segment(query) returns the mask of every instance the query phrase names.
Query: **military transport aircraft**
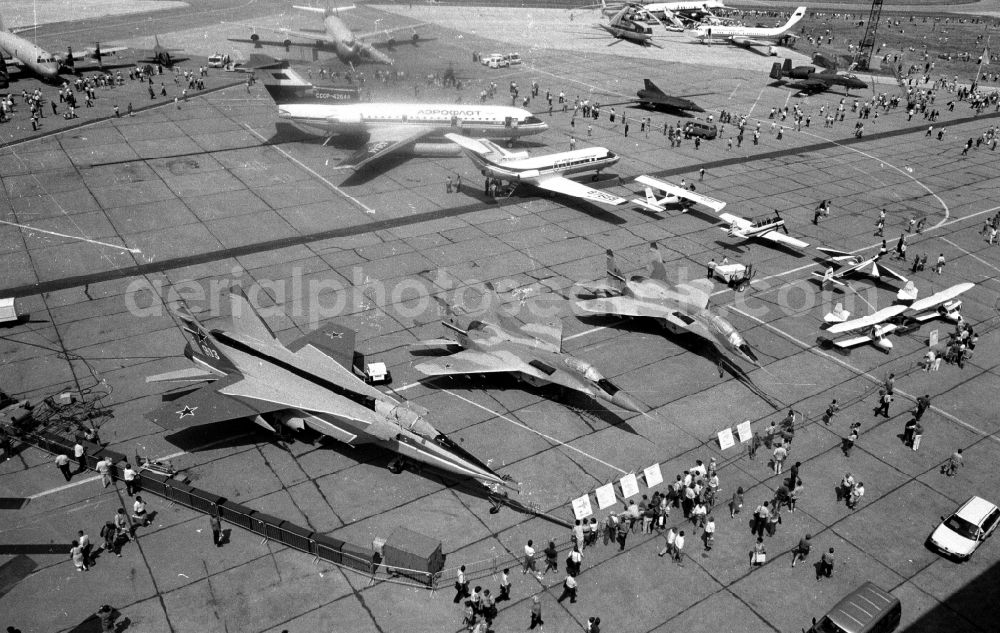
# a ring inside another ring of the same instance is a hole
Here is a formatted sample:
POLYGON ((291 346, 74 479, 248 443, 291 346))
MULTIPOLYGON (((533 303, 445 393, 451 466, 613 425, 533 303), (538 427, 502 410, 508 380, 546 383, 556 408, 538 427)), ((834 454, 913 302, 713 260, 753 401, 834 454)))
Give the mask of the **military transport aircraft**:
POLYGON ((868 342, 887 354, 893 347, 892 342, 887 338, 888 334, 903 327, 916 325, 935 318, 942 318, 955 323, 961 318, 960 313, 961 301, 955 298, 974 287, 975 283, 967 282, 951 287, 908 305, 893 305, 878 311, 868 316, 846 321, 846 313, 841 309, 825 316, 824 320, 828 323, 834 323, 826 331, 832 334, 837 334, 865 330, 864 334, 851 338, 833 341, 834 345, 841 348, 848 348, 868 342))
POLYGON ((803 6, 795 9, 787 23, 783 26, 770 28, 762 27, 702 25, 690 32, 692 36, 704 43, 709 44, 719 41, 749 48, 756 47, 765 47, 768 55, 777 55, 776 44, 799 37, 791 33, 791 28, 804 17, 807 8, 803 6))
POLYGON ((235 42, 251 43, 257 48, 267 45, 284 47, 287 52, 292 45, 312 48, 316 52, 330 52, 335 54, 341 62, 353 67, 355 63, 364 62, 389 65, 393 65, 393 59, 378 49, 382 48, 393 50, 397 43, 393 37, 383 42, 369 44, 363 40, 382 35, 387 36, 395 32, 406 30, 413 32, 406 42, 415 44, 421 39, 415 29, 426 25, 415 24, 380 30, 368 33, 355 34, 341 19, 338 13, 356 8, 355 5, 336 8, 325 8, 292 5, 294 9, 323 14, 324 31, 309 30, 299 31, 288 29, 268 29, 284 35, 286 39, 279 41, 265 41, 254 31, 248 40, 240 39, 230 39, 235 42), (287 37, 294 37, 313 41, 307 44, 294 44, 287 37))
POLYGON ((46 81, 58 81, 59 73, 63 71, 74 72, 77 60, 95 60, 100 66, 103 62, 103 56, 116 53, 128 49, 124 46, 108 47, 102 48, 98 42, 93 46, 74 52, 70 46, 65 56, 50 53, 31 41, 17 34, 28 29, 8 30, 0 19, 0 52, 5 58, 5 64, 25 68, 46 81))
POLYGON ((632 202, 650 211, 658 213, 665 211, 668 205, 679 205, 683 213, 696 204, 700 204, 706 206, 716 212, 721 211, 727 203, 657 179, 647 175, 640 175, 634 180, 645 186, 645 200, 633 198, 632 202), (657 198, 657 193, 662 194, 662 198, 657 198))
POLYGON ((423 346, 443 346, 462 350, 442 358, 418 364, 415 369, 428 376, 444 376, 474 374, 510 373, 534 387, 550 384, 582 393, 592 398, 609 402, 629 411, 642 413, 643 409, 627 394, 602 375, 593 365, 562 351, 562 322, 557 318, 551 321, 522 323, 501 305, 500 299, 492 285, 487 284, 489 306, 484 313, 478 313, 461 322, 457 313, 462 307, 445 306, 447 319, 441 321, 445 328, 454 338, 427 340, 416 344, 423 346))
POLYGON ((603 297, 575 302, 575 307, 584 312, 596 314, 654 318, 673 333, 693 333, 711 342, 721 354, 730 354, 759 367, 759 362, 754 352, 733 325, 707 307, 715 285, 708 279, 699 279, 677 284, 670 283, 657 245, 654 241, 650 246, 652 258, 649 277, 637 276, 626 278, 616 265, 613 251, 607 250, 607 280, 606 284, 580 285, 586 291, 603 297))
POLYGON ((447 104, 352 102, 351 91, 316 88, 288 66, 287 61, 280 61, 261 55, 251 57, 251 64, 260 69, 266 89, 278 107, 278 117, 310 130, 317 130, 328 140, 338 134, 351 135, 368 134, 365 145, 340 164, 357 170, 380 158, 405 149, 413 153, 438 155, 444 152, 455 154, 452 144, 444 142, 422 142, 434 136, 440 141, 443 132, 456 130, 475 135, 509 140, 542 132, 548 128, 547 124, 527 110, 507 106, 475 104, 461 105, 447 104), (274 65, 265 68, 267 59, 274 65))
POLYGON ((426 420, 427 411, 411 403, 401 403, 365 383, 352 372, 355 332, 332 322, 286 346, 280 342, 239 288, 231 289, 232 329, 207 329, 184 307, 177 313, 194 339, 183 352, 195 367, 147 377, 147 382, 209 383, 182 394, 146 415, 151 421, 170 430, 228 420, 247 419, 272 432, 309 429, 352 446, 370 443, 400 454, 390 467, 398 473, 402 459, 409 459, 461 477, 475 479, 486 483, 507 485, 503 478, 436 429, 426 420))
POLYGON ((485 175, 507 182, 530 184, 549 191, 614 206, 626 203, 625 199, 589 187, 567 178, 563 174, 597 171, 592 179, 596 179, 601 170, 617 163, 620 157, 604 147, 592 147, 534 157, 530 157, 527 152, 510 152, 486 139, 474 139, 450 133, 444 136, 459 145, 485 175))
POLYGON ((866 89, 868 85, 854 75, 841 74, 833 70, 826 70, 818 71, 814 66, 798 66, 793 68, 791 59, 786 58, 784 64, 774 63, 769 76, 773 79, 780 81, 787 79, 799 80, 786 85, 805 93, 814 94, 828 90, 836 85, 845 87, 848 94, 851 89, 866 89))
POLYGON ((644 79, 644 88, 637 91, 637 105, 642 108, 659 111, 672 112, 705 112, 703 108, 686 98, 666 94, 649 79, 644 79))
POLYGON ((830 283, 841 285, 845 285, 841 279, 850 275, 866 275, 873 278, 880 279, 884 277, 892 277, 906 283, 907 278, 883 265, 878 263, 882 255, 878 254, 868 257, 861 256, 830 248, 818 247, 817 249, 826 255, 830 266, 823 272, 813 271, 813 275, 822 278, 820 282, 824 287, 830 283), (833 267, 840 267, 835 271, 833 267))
POLYGON ((754 219, 745 218, 726 213, 720 214, 721 219, 729 223, 729 227, 722 229, 727 231, 729 236, 745 240, 753 238, 757 238, 800 249, 807 248, 809 244, 795 238, 791 238, 788 234, 785 222, 777 213, 773 216, 766 216, 754 219))

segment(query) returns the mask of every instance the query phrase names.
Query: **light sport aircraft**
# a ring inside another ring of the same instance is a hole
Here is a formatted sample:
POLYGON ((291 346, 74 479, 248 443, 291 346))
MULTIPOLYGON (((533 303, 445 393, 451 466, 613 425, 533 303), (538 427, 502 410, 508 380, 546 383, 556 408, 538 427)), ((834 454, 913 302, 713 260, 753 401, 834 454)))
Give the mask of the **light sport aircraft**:
POLYGON ((681 205, 681 212, 686 212, 690 207, 696 204, 701 204, 717 212, 721 211, 727 203, 657 179, 647 175, 640 175, 634 180, 639 183, 645 185, 645 200, 639 199, 632 199, 633 203, 650 211, 659 213, 665 211, 667 205, 681 205), (658 193, 664 197, 657 197, 658 193))
POLYGON ((364 145, 340 164, 357 170, 392 153, 408 150, 415 154, 456 154, 452 144, 443 142, 422 142, 435 137, 440 141, 443 133, 455 130, 479 136, 506 139, 512 143, 513 139, 542 132, 548 128, 547 124, 528 111, 518 108, 496 105, 472 105, 409 103, 336 103, 350 98, 347 94, 335 94, 328 90, 315 87, 284 63, 261 55, 254 59, 270 59, 277 67, 261 68, 264 86, 278 107, 278 117, 312 131, 318 131, 328 140, 336 134, 352 135, 367 134, 368 138, 364 145))
POLYGON ((847 348, 869 342, 882 351, 888 353, 893 347, 892 342, 887 338, 888 334, 905 326, 919 324, 934 318, 942 318, 956 323, 960 318, 960 309, 962 302, 956 298, 973 287, 975 283, 967 282, 951 287, 908 305, 893 305, 878 311, 868 316, 846 321, 847 314, 841 308, 824 317, 825 322, 834 323, 826 331, 832 334, 837 334, 865 330, 864 334, 851 338, 833 341, 837 347, 847 348))
POLYGON ((411 35, 407 41, 414 45, 421 39, 415 29, 425 25, 414 24, 366 33, 356 34, 341 20, 338 13, 356 8, 355 5, 336 8, 325 8, 292 5, 294 9, 323 14, 323 31, 310 30, 300 31, 289 29, 271 29, 287 38, 281 41, 265 41, 254 31, 248 40, 232 39, 230 41, 251 43, 257 48, 267 45, 284 47, 287 52, 292 45, 310 47, 315 54, 321 51, 334 53, 340 61, 352 67, 357 63, 364 62, 389 65, 393 65, 393 59, 378 49, 383 48, 393 50, 397 43, 393 37, 384 42, 371 44, 362 40, 382 35, 387 36, 398 31, 411 30, 411 35), (295 44, 287 37, 294 37, 311 41, 309 44, 295 44))
POLYGON ((507 182, 526 183, 553 192, 613 206, 627 203, 625 199, 589 187, 567 178, 563 174, 597 171, 592 179, 596 179, 601 170, 617 163, 620 157, 606 148, 598 147, 580 149, 534 157, 530 157, 527 152, 510 152, 486 139, 473 139, 457 134, 449 133, 444 136, 459 145, 485 175, 507 182))
POLYGON ((728 213, 722 213, 719 217, 730 225, 726 230, 729 236, 745 240, 754 238, 766 240, 779 244, 802 249, 807 248, 809 244, 789 236, 783 219, 776 214, 755 219, 742 218, 728 213))
POLYGON ((8 30, 0 19, 0 52, 5 58, 5 64, 25 68, 46 81, 58 81, 60 72, 65 70, 73 73, 77 60, 95 60, 100 66, 103 62, 103 56, 116 53, 128 49, 123 46, 101 48, 100 44, 74 52, 69 46, 65 56, 50 53, 31 41, 17 34, 28 29, 21 28, 16 31, 8 30))
POLYGON ((711 342, 721 354, 730 354, 759 367, 759 362, 753 350, 731 323, 707 307, 715 285, 708 279, 699 279, 677 284, 670 283, 657 244, 653 241, 651 248, 650 277, 636 276, 627 279, 616 265, 613 252, 607 250, 607 283, 583 286, 584 290, 603 297, 575 302, 575 307, 584 312, 596 314, 654 318, 673 333, 693 333, 711 342))
POLYGON ((851 89, 866 89, 868 85, 854 75, 848 75, 839 73, 834 70, 826 70, 818 71, 814 66, 799 66, 793 68, 791 59, 786 58, 783 64, 774 63, 769 75, 771 78, 782 82, 786 79, 798 80, 787 85, 807 94, 813 94, 826 91, 836 85, 843 86, 848 94, 851 89))
POLYGON ((510 373, 532 386, 538 387, 549 384, 572 390, 636 413, 644 412, 639 404, 600 373, 591 363, 562 352, 562 324, 560 320, 522 323, 503 307, 494 288, 487 284, 489 306, 483 314, 476 314, 461 322, 454 306, 446 306, 446 319, 441 322, 448 333, 455 337, 422 341, 416 344, 423 346, 443 346, 462 350, 440 359, 417 364, 415 369, 428 376, 445 376, 475 374, 510 373))
POLYGON ((184 354, 196 367, 147 377, 147 382, 208 383, 175 398, 146 415, 151 421, 170 430, 234 419, 248 419, 271 432, 287 429, 300 431, 307 428, 351 446, 374 444, 400 455, 390 468, 399 472, 403 458, 419 462, 463 478, 471 478, 485 483, 507 485, 503 478, 436 429, 426 419, 427 411, 413 404, 399 402, 365 383, 352 372, 355 332, 332 322, 286 346, 279 341, 238 287, 231 290, 232 329, 207 329, 184 308, 178 314, 194 339, 185 347, 184 354))
POLYGON ((840 279, 852 275, 864 275, 878 279, 885 277, 892 277, 905 283, 909 281, 904 276, 879 263, 881 255, 877 254, 869 257, 865 257, 830 248, 818 247, 817 249, 826 255, 830 265, 824 272, 812 271, 813 275, 821 278, 820 284, 824 287, 831 283, 842 286, 846 284, 840 279), (834 267, 840 267, 835 272, 834 267))
POLYGON ((716 41, 720 41, 749 48, 754 47, 766 47, 767 53, 771 55, 777 55, 776 44, 798 37, 790 31, 805 15, 806 6, 796 8, 788 21, 784 26, 770 28, 762 27, 702 25, 690 32, 697 39, 706 44, 710 44, 716 41))

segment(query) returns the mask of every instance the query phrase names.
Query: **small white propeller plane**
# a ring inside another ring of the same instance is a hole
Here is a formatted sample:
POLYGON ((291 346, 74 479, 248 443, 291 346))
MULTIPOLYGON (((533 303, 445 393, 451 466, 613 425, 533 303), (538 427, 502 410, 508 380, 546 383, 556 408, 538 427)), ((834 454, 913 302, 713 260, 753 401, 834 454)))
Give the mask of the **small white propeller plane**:
POLYGON ((824 272, 813 271, 813 275, 822 278, 821 284, 825 287, 831 283, 844 286, 846 282, 840 281, 843 277, 854 274, 863 275, 878 279, 885 277, 892 277, 905 283, 909 280, 902 275, 878 263, 882 255, 878 254, 869 257, 865 257, 830 248, 818 247, 818 250, 825 254, 830 265, 824 272), (840 267, 835 272, 834 267, 840 267))
POLYGON ((723 212, 719 217, 728 223, 730 227, 722 229, 727 231, 730 236, 739 238, 743 240, 754 238, 764 239, 778 244, 801 249, 807 248, 809 244, 795 238, 790 237, 785 226, 785 222, 778 214, 755 219, 751 219, 740 217, 723 212))
POLYGON ((967 282, 951 287, 908 305, 893 305, 878 311, 868 316, 847 321, 850 314, 839 303, 832 313, 825 315, 824 322, 833 323, 826 331, 832 334, 838 334, 860 330, 867 330, 862 334, 854 337, 833 342, 837 347, 847 348, 870 342, 886 354, 894 347, 886 335, 908 324, 919 324, 934 318, 942 318, 956 323, 961 318, 959 312, 962 302, 956 298, 973 287, 975 283, 967 282))
POLYGON ((680 205, 682 213, 695 204, 699 204, 707 207, 718 213, 725 207, 727 203, 646 175, 640 175, 634 180, 639 183, 645 185, 645 200, 636 198, 632 200, 633 203, 650 211, 658 213, 665 211, 667 206, 680 205))
POLYGON ((534 157, 530 157, 527 152, 511 152, 486 139, 473 139, 457 134, 449 133, 444 136, 461 147, 483 174, 506 182, 527 183, 549 191, 613 206, 625 204, 627 200, 592 188, 567 178, 563 174, 595 171, 595 181, 600 171, 618 162, 620 156, 603 147, 592 147, 534 157))

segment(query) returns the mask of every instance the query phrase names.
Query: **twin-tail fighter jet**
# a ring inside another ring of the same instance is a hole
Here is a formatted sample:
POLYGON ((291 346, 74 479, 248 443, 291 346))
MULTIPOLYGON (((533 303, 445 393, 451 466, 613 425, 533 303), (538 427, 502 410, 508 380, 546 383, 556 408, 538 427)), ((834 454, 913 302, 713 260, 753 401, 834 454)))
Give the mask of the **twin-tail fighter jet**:
POLYGON ((257 49, 264 45, 284 47, 287 52, 293 44, 288 38, 293 37, 306 40, 312 43, 294 45, 312 48, 315 54, 321 51, 334 53, 340 61, 352 67, 357 63, 364 62, 389 65, 393 65, 393 59, 378 49, 382 48, 390 50, 394 49, 397 43, 395 39, 391 37, 384 42, 370 43, 363 41, 378 36, 389 36, 395 32, 409 30, 411 34, 408 42, 414 45, 421 39, 416 30, 424 24, 414 24, 366 33, 355 34, 339 17, 340 12, 355 9, 355 4, 346 7, 326 8, 303 6, 292 6, 298 10, 323 14, 323 30, 263 29, 271 30, 287 38, 280 41, 263 41, 255 31, 248 40, 233 39, 229 41, 252 43, 257 49))
POLYGON ((831 283, 843 286, 845 282, 841 280, 846 276, 863 275, 877 279, 892 277, 905 283, 907 278, 880 263, 881 254, 867 257, 825 247, 817 248, 826 255, 829 265, 824 272, 813 271, 813 275, 821 278, 820 284, 825 287, 831 283))
POLYGON ((753 350, 731 323, 710 309, 708 305, 714 285, 709 279, 699 279, 675 284, 667 281, 667 273, 657 245, 654 241, 651 246, 650 277, 636 276, 627 279, 616 264, 613 251, 607 250, 607 283, 581 286, 593 295, 606 295, 595 299, 578 301, 574 304, 580 311, 596 314, 654 318, 674 333, 693 333, 713 343, 720 354, 729 354, 759 367, 759 361, 753 350))
POLYGON ((147 382, 208 383, 173 399, 146 415, 151 421, 169 430, 235 419, 247 419, 270 431, 309 429, 349 445, 374 444, 400 455, 389 468, 398 473, 406 458, 462 478, 470 478, 489 484, 507 485, 506 480, 435 428, 426 419, 427 411, 411 403, 402 403, 373 388, 352 372, 355 332, 332 322, 286 346, 280 342, 239 288, 231 290, 232 329, 207 329, 188 310, 181 308, 178 315, 193 338, 183 352, 195 367, 147 377, 147 382))
POLYGON ((485 311, 462 321, 454 306, 445 306, 446 318, 441 322, 447 332, 455 337, 422 341, 416 345, 427 346, 442 346, 462 350, 437 360, 420 363, 415 368, 427 376, 446 376, 476 374, 509 373, 535 387, 551 384, 578 392, 597 400, 608 402, 632 412, 643 413, 643 408, 627 394, 602 375, 592 364, 562 351, 562 324, 560 320, 522 323, 501 305, 500 299, 492 285, 487 284, 488 294, 484 297, 489 303, 485 311))
POLYGON ((786 85, 807 94, 813 94, 826 91, 837 85, 844 87, 847 93, 852 89, 866 89, 868 85, 854 75, 841 74, 833 70, 824 69, 820 72, 814 66, 804 66, 792 67, 792 59, 785 58, 784 64, 774 63, 769 75, 772 79, 782 82, 786 79, 796 80, 786 85))
POLYGON ((645 175, 636 176, 635 182, 645 185, 645 199, 632 199, 633 203, 650 211, 658 213, 665 211, 668 206, 680 206, 682 212, 686 212, 689 208, 697 204, 705 206, 716 212, 721 211, 727 203, 695 192, 685 188, 645 175))
POLYGON ((461 147, 483 174, 506 182, 530 184, 548 191, 613 206, 627 203, 625 199, 589 187, 565 177, 564 174, 596 171, 592 179, 596 180, 602 170, 618 162, 620 156, 603 147, 592 147, 534 157, 530 157, 527 152, 511 152, 486 139, 473 139, 457 134, 449 133, 444 136, 461 147))
POLYGON ((916 325, 935 318, 941 318, 956 323, 960 318, 961 301, 956 298, 973 287, 975 283, 967 282, 951 287, 908 305, 894 305, 877 311, 871 315, 847 321, 848 316, 839 303, 835 311, 823 317, 825 321, 832 324, 826 331, 831 334, 839 334, 864 330, 864 333, 854 337, 833 341, 834 345, 841 348, 848 348, 868 342, 887 354, 893 346, 887 335, 906 326, 916 325))

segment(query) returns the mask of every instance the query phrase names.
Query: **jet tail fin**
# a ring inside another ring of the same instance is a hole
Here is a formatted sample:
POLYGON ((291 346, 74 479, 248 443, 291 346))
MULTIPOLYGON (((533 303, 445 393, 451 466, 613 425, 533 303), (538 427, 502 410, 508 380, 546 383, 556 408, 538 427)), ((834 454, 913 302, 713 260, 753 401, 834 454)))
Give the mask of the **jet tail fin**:
POLYGON ((306 89, 310 89, 314 86, 295 71, 289 67, 287 61, 280 61, 270 58, 270 63, 266 55, 251 55, 251 65, 263 71, 263 81, 265 88, 277 105, 296 101, 306 89), (259 67, 257 63, 263 64, 259 67))
POLYGON ((489 305, 487 314, 496 320, 499 325, 506 330, 511 331, 515 331, 522 328, 522 324, 502 305, 502 301, 494 285, 490 282, 485 282, 485 288, 487 289, 489 305))
POLYGON ((608 285, 616 290, 623 290, 625 283, 625 277, 617 265, 613 251, 610 249, 606 249, 606 266, 608 281, 608 285))
POLYGON ((777 62, 773 62, 769 77, 776 80, 779 80, 783 78, 782 70, 782 66, 777 62))
POLYGON ((650 278, 662 281, 667 281, 667 274, 660 250, 657 242, 654 241, 650 243, 650 252, 651 256, 650 267, 650 278))
POLYGON ((661 94, 665 94, 662 90, 657 87, 651 80, 647 78, 648 79, 644 79, 644 85, 645 89, 649 91, 654 92, 661 94))
POLYGON ((792 68, 792 60, 789 58, 785 58, 782 66, 782 70, 784 74, 790 73, 792 68))
POLYGON ((228 357, 219 349, 211 332, 190 312, 186 306, 181 305, 175 308, 175 313, 184 324, 184 330, 194 337, 193 346, 191 351, 193 355, 197 355, 198 359, 214 370, 224 374, 229 374, 236 371, 236 367, 228 357))

